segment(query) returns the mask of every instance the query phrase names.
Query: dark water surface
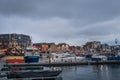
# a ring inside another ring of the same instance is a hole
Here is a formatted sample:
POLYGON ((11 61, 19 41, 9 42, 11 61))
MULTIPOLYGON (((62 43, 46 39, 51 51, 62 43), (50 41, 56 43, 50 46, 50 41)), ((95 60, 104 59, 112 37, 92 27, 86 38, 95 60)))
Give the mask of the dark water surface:
POLYGON ((84 65, 80 66, 76 66, 66 67, 61 67, 63 71, 61 75, 62 76, 62 80, 120 80, 120 65, 89 65, 83 66, 84 65))
MULTIPOLYGON (((69 66, 60 67, 58 68, 62 69, 62 75, 61 73, 62 79, 63 80, 120 80, 120 64, 115 64, 113 65, 85 65, 75 66, 71 66, 67 67, 69 66)), ((0 60, 0 66, 1 68, 4 62, 3 60, 0 60)))

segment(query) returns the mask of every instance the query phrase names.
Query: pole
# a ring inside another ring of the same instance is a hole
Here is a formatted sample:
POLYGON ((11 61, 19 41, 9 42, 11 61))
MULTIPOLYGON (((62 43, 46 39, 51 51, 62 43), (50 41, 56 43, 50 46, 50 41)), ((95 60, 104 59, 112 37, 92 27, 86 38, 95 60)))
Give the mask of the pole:
POLYGON ((116 39, 115 37, 115 43, 117 46, 118 41, 117 37, 116 39))

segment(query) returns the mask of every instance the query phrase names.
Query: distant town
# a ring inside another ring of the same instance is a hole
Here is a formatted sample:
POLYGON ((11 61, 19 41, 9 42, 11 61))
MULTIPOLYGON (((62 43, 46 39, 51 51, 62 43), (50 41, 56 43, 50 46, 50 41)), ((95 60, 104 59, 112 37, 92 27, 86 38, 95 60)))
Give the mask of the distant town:
POLYGON ((107 44, 103 44, 99 41, 95 41, 87 42, 82 46, 70 46, 69 44, 65 43, 61 43, 57 44, 53 43, 32 43, 31 39, 29 35, 22 34, 18 34, 14 33, 16 34, 0 34, 0 53, 2 56, 2 53, 6 52, 7 54, 11 54, 13 50, 14 51, 17 51, 15 52, 22 53, 23 51, 23 49, 24 51, 26 47, 32 46, 36 48, 38 48, 39 51, 43 53, 53 53, 51 52, 60 53, 64 53, 68 52, 71 53, 75 53, 77 55, 81 55, 85 53, 95 53, 106 54, 110 54, 114 55, 118 53, 120 50, 120 45, 113 45, 111 46, 106 43, 107 44))
POLYGON ((2 71, 6 74, 2 75, 0 72, 0 78, 11 79, 16 79, 21 78, 19 79, 25 78, 26 80, 26 73, 28 79, 30 78, 34 79, 36 78, 42 80, 48 80, 49 78, 53 80, 54 77, 54 80, 60 76, 62 76, 58 74, 61 74, 63 67, 59 70, 56 68, 52 68, 49 70, 44 70, 44 68, 45 66, 49 67, 58 66, 66 66, 85 65, 92 65, 115 64, 119 64, 120 62, 120 45, 117 45, 117 40, 115 41, 116 45, 110 46, 107 44, 103 44, 99 41, 95 41, 87 42, 82 46, 70 46, 70 45, 66 43, 62 43, 56 44, 54 42, 52 43, 32 43, 31 37, 29 35, 21 34, 0 34, 0 59, 2 63, 3 67, 1 67, 1 73, 2 71), (43 75, 46 74, 48 75, 43 75), (42 67, 43 65, 44 67, 42 67), (7 70, 7 74, 6 72, 7 70), (35 64, 32 64, 33 63, 35 64))

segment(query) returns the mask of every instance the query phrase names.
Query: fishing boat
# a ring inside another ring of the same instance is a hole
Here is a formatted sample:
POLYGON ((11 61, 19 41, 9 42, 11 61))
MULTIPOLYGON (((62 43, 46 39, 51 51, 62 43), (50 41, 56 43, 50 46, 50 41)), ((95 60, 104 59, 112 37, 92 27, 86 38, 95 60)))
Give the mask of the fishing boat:
POLYGON ((40 55, 37 48, 29 47, 25 49, 27 50, 26 51, 24 57, 25 63, 35 63, 39 62, 39 59, 40 55))
POLYGON ((103 61, 107 60, 107 57, 103 55, 95 54, 91 57, 91 61, 103 61))
POLYGON ((7 63, 24 63, 24 56, 8 56, 5 58, 6 62, 7 63))
POLYGON ((85 59, 85 57, 83 56, 78 56, 72 55, 69 53, 61 53, 59 54, 55 53, 51 53, 51 60, 50 58, 51 62, 75 62, 84 61, 85 59))
POLYGON ((15 47, 7 49, 5 58, 4 58, 6 63, 24 63, 24 54, 22 49, 20 47, 19 49, 15 47))

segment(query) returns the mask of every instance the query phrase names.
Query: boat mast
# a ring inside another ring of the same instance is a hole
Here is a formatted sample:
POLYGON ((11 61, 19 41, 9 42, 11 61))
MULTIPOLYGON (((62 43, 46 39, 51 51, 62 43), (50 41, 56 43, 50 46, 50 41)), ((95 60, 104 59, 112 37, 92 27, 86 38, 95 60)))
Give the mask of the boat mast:
POLYGON ((115 37, 115 43, 117 46, 118 41, 117 37, 116 39, 115 37))
POLYGON ((119 39, 115 38, 116 50, 117 55, 119 52, 117 48, 118 48, 117 43, 118 45, 118 40, 119 39))

